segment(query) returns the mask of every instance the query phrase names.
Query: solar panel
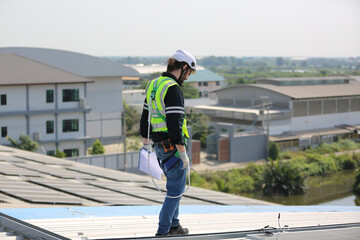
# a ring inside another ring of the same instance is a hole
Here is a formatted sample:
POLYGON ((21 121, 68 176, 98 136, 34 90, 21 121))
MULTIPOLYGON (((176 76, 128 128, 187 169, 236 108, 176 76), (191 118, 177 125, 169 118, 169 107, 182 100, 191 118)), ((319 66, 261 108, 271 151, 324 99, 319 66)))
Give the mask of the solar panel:
POLYGON ((30 152, 23 153, 21 152, 17 152, 14 156, 25 160, 43 164, 52 165, 71 166, 72 166, 71 162, 67 160, 62 159, 49 156, 45 155, 37 154, 30 152))
POLYGON ((112 170, 108 169, 105 173, 103 169, 91 166, 91 167, 84 165, 79 165, 75 167, 67 167, 69 170, 78 172, 83 173, 89 174, 94 176, 103 178, 115 181, 126 182, 137 182, 148 183, 149 179, 146 177, 128 173, 121 171, 112 170))
POLYGON ((19 167, 16 166, 6 162, 0 162, 0 174, 12 176, 22 176, 39 177, 44 175, 38 172, 34 171, 19 167))
POLYGON ((24 160, 13 156, 1 155, 0 156, 0 162, 4 162, 17 163, 24 163, 24 160))
POLYGON ((29 181, 36 183, 61 191, 80 197, 93 201, 100 203, 104 203, 110 205, 154 205, 154 202, 120 193, 105 189, 89 185, 76 181, 66 181, 59 179, 34 179, 29 181))
POLYGON ((27 169, 28 169, 50 175, 60 178, 69 179, 90 179, 95 180, 96 178, 95 177, 88 174, 85 174, 68 170, 69 169, 64 168, 64 166, 54 165, 33 164, 17 164, 17 166, 21 166, 27 169))
POLYGON ((59 192, 40 186, 23 181, 8 178, 0 177, 0 192, 15 198, 17 198, 30 203, 55 204, 64 204, 77 205, 81 205, 83 201, 81 199, 59 192))
MULTIPOLYGON (((188 190, 184 195, 186 197, 203 201, 205 203, 209 203, 223 205, 269 205, 269 203, 256 200, 257 199, 252 199, 234 195, 224 193, 205 189, 200 188, 191 186, 188 190)), ((166 191, 166 184, 165 180, 160 182, 156 182, 159 188, 163 190, 164 191, 166 191)), ((157 190, 156 189, 156 187, 151 183, 147 184, 142 184, 144 187, 157 190)))
MULTIPOLYGON (((108 182, 98 182, 94 183, 89 183, 89 184, 109 189, 114 191, 118 191, 122 193, 145 199, 156 202, 160 204, 162 204, 164 200, 165 196, 161 194, 158 190, 151 189, 142 187, 139 183, 128 183, 108 182)), ((209 203, 199 200, 186 197, 181 198, 181 203, 187 205, 205 205, 209 203)))

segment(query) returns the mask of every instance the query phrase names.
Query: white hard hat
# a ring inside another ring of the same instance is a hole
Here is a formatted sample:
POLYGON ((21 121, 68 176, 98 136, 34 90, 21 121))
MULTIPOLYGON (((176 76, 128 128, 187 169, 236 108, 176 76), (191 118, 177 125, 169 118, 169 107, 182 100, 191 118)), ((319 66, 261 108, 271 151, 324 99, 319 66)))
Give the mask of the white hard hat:
POLYGON ((184 50, 177 50, 172 57, 179 62, 186 62, 190 67, 193 71, 192 73, 193 75, 196 71, 196 60, 194 56, 189 52, 184 50))

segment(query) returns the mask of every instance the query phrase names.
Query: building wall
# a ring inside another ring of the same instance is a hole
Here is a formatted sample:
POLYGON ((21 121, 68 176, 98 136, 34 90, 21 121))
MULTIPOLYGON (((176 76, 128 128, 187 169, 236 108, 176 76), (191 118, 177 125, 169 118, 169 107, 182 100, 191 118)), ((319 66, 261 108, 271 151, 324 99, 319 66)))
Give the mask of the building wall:
POLYGON ((92 108, 91 112, 87 114, 87 135, 94 139, 104 139, 108 138, 118 142, 122 135, 122 111, 123 107, 122 98, 122 90, 123 84, 120 77, 105 77, 103 78, 91 78, 94 82, 87 85, 87 96, 86 103, 92 108))
POLYGON ((259 134, 261 135, 253 135, 237 137, 232 138, 230 142, 230 155, 231 153, 230 160, 232 162, 248 162, 262 159, 266 159, 266 142, 267 138, 266 135, 265 135, 259 134))
POLYGON ((58 147, 60 151, 63 151, 69 149, 78 149, 79 151, 79 156, 83 156, 84 154, 85 149, 85 145, 83 141, 71 141, 67 142, 61 142, 58 147))
POLYGON ((307 130, 322 128, 333 127, 336 125, 347 124, 351 125, 355 125, 360 123, 360 112, 346 112, 348 113, 344 113, 328 114, 311 116, 297 117, 293 117, 291 120, 291 127, 292 131, 296 131, 307 130))
POLYGON ((122 92, 123 94, 123 98, 126 104, 142 104, 144 102, 145 96, 145 90, 127 90, 122 92))
MULTIPOLYGON (((288 131, 292 131, 291 120, 292 119, 286 119, 282 120, 278 120, 269 122, 270 130, 269 134, 272 135, 279 135, 283 133, 288 131)), ((265 125, 265 130, 267 126, 266 127, 266 122, 265 125)))
POLYGON ((249 86, 244 86, 242 87, 237 87, 229 88, 225 90, 218 92, 217 93, 220 105, 231 106, 243 107, 247 107, 254 106, 262 104, 263 100, 259 97, 264 96, 268 96, 269 101, 270 101, 278 108, 285 109, 289 108, 290 97, 271 91, 257 87, 249 86))
MULTIPOLYGON (((55 97, 55 84, 50 84, 48 85, 37 85, 29 86, 29 101, 30 110, 44 110, 55 109, 55 101, 52 103, 46 103, 46 91, 49 90, 53 90, 54 92, 54 99, 55 97)), ((60 95, 61 97, 61 92, 60 95)))
MULTIPOLYGON (((85 84, 48 84, 44 85, 2 86, 0 90, 1 94, 6 94, 7 98, 7 102, 6 106, 0 105, 0 127, 7 127, 7 135, 16 140, 22 135, 28 135, 33 139, 44 145, 40 147, 39 152, 43 153, 44 146, 48 149, 52 150, 56 149, 56 141, 84 138, 85 134, 85 113, 79 107, 79 101, 67 102, 63 102, 62 89, 79 89, 79 99, 85 98, 85 84), (63 120, 68 119, 78 119, 78 130, 71 132, 63 132, 63 120), (46 103, 46 90, 54 90, 54 103, 46 103), (46 133, 46 121, 54 121, 54 133, 46 133), (35 139, 35 133, 40 138, 35 139), (57 94, 55 92, 57 88, 57 94)), ((84 151, 84 140, 78 140, 76 145, 82 145, 81 149, 78 154, 83 155, 84 151)), ((10 142, 4 137, 0 137, 0 144, 10 145, 10 142)))
MULTIPOLYGON (((24 116, 11 116, 7 117, 0 117, 0 130, 2 126, 3 127, 7 127, 7 130, 8 136, 16 140, 17 140, 20 135, 23 134, 27 134, 26 125, 26 117, 24 116)), ((0 135, 0 144, 3 145, 8 145, 11 143, 5 138, 7 137, 1 137, 0 135)))
POLYGON ((0 89, 0 95, 2 94, 6 94, 7 100, 7 104, 5 105, 0 105, 0 113, 2 112, 6 112, 25 111, 26 109, 26 86, 1 86, 0 89))
MULTIPOLYGON (((79 108, 79 101, 69 102, 63 102, 63 98, 62 93, 64 89, 79 89, 79 99, 85 98, 85 89, 84 84, 59 84, 58 87, 58 95, 57 93, 58 107, 60 109, 66 109, 79 108)), ((31 99, 33 96, 34 95, 31 95, 31 99)), ((45 102, 45 98, 43 101, 45 102)))
MULTIPOLYGON (((34 134, 35 132, 39 133, 40 141, 55 141, 56 139, 55 117, 55 115, 53 114, 42 114, 40 115, 32 115, 30 118, 30 137, 34 138, 34 134), (50 120, 54 121, 54 133, 46 133, 46 121, 52 121, 50 120)), ((60 127, 59 131, 63 130, 60 127)))

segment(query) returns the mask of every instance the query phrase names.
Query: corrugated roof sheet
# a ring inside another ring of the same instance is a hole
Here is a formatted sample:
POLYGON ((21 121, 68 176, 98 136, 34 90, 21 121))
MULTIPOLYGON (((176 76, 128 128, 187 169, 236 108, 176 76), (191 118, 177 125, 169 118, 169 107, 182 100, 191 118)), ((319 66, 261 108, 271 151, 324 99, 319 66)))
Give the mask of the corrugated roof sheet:
POLYGON ((348 84, 337 84, 315 85, 311 85, 289 86, 282 86, 267 84, 253 84, 232 86, 226 87, 213 92, 221 92, 225 91, 230 88, 238 88, 249 87, 266 89, 272 91, 288 96, 294 99, 324 98, 331 97, 335 97, 360 96, 360 82, 353 82, 348 84))
POLYGON ((0 54, 0 85, 14 85, 33 84, 68 83, 83 83, 92 82, 87 79, 82 77, 50 66, 19 56, 12 54, 0 54))
POLYGON ((321 80, 349 80, 353 78, 346 76, 325 76, 321 77, 293 77, 285 78, 287 77, 281 78, 262 78, 257 80, 267 80, 280 81, 278 82, 285 81, 304 81, 321 80))
POLYGON ((0 53, 12 53, 20 55, 52 66, 66 71, 71 72, 84 77, 116 77, 120 76, 135 77, 140 77, 140 74, 135 70, 133 68, 127 67, 119 63, 113 62, 110 60, 102 58, 79 53, 61 50, 38 48, 12 47, 7 48, 0 48, 0 53))

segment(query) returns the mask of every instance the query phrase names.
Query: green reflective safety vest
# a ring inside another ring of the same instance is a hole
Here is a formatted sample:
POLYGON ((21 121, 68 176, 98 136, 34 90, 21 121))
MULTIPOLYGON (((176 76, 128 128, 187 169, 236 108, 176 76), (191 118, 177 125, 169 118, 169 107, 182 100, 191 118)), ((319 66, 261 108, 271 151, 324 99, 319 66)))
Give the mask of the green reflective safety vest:
MULTIPOLYGON (((168 127, 167 129, 166 121, 165 106, 164 99, 168 90, 168 88, 174 85, 178 85, 178 83, 171 78, 162 76, 158 78, 151 81, 147 84, 146 91, 146 97, 148 105, 149 114, 151 114, 151 118, 150 120, 152 128, 153 128, 153 132, 168 132, 168 127)), ((182 128, 182 135, 188 137, 189 139, 189 135, 187 129, 185 116, 184 114, 184 118, 182 128)))

